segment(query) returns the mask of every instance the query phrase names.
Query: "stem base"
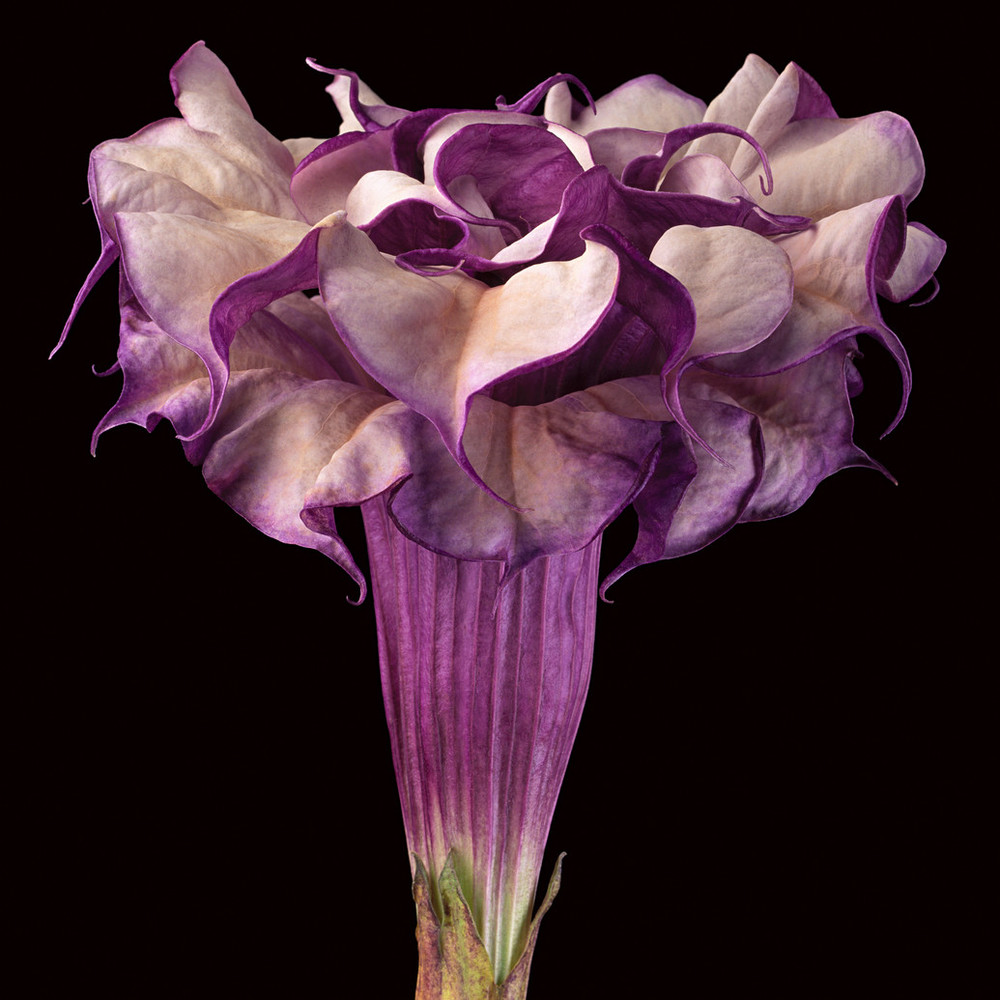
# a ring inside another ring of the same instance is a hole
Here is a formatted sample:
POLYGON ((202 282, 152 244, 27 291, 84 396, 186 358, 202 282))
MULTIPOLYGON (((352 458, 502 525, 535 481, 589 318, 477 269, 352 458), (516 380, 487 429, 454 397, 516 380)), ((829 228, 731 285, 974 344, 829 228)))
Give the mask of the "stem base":
POLYGON ((432 902, 430 878, 422 861, 414 856, 416 875, 413 882, 413 894, 417 912, 417 932, 419 967, 415 1000, 525 1000, 531 963, 541 920, 553 901, 560 885, 562 856, 558 859, 544 899, 530 925, 527 943, 516 965, 502 983, 496 983, 490 959, 476 929, 474 918, 462 892, 450 855, 437 882, 443 913, 439 916, 432 902))

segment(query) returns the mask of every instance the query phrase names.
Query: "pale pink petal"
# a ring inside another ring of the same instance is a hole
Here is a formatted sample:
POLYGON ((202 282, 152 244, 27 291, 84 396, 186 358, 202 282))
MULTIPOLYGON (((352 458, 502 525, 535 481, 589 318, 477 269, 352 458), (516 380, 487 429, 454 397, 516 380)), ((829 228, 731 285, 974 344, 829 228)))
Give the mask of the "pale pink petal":
MULTIPOLYGON (((705 122, 718 122, 746 129, 760 105, 778 78, 778 73, 765 61, 752 53, 746 59, 742 67, 719 95, 708 104, 703 117, 705 122)), ((689 148, 689 154, 710 154, 718 157, 727 164, 731 163, 741 143, 739 138, 733 135, 714 133, 696 139, 689 148)))
POLYGON ((667 170, 658 187, 658 192, 695 195, 707 198, 726 206, 743 204, 747 209, 740 225, 767 236, 774 237, 806 228, 811 220, 800 215, 779 215, 765 211, 757 205, 744 184, 738 180, 727 165, 716 156, 703 154, 685 156, 677 161, 667 170))
MULTIPOLYGON (((208 383, 205 364, 194 351, 182 346, 152 322, 126 284, 122 284, 121 323, 118 363, 125 380, 120 398, 94 431, 93 445, 105 430, 130 422, 150 430, 167 414, 181 438, 193 438, 209 419, 211 394, 202 390, 208 383), (201 385, 197 393, 185 392, 193 381, 201 385), (182 397, 186 400, 184 407, 170 401, 182 397)), ((298 293, 283 298, 256 312, 238 331, 229 351, 228 364, 231 373, 259 369, 285 371, 309 380, 336 379, 352 381, 368 388, 375 388, 344 347, 321 306, 298 293)), ((188 444, 189 455, 195 455, 195 445, 188 444)))
POLYGON ((372 130, 389 125, 408 114, 407 110, 388 105, 354 72, 325 68, 314 60, 308 58, 307 63, 316 70, 334 76, 334 80, 325 89, 331 96, 342 118, 341 134, 353 131, 372 130))
POLYGON ((724 401, 700 398, 685 401, 685 407, 697 425, 699 438, 709 442, 712 452, 685 435, 677 425, 667 425, 653 472, 633 503, 638 521, 637 540, 627 558, 602 582, 602 596, 617 579, 639 565, 692 553, 720 537, 741 519, 760 483, 764 462, 759 422, 750 412, 724 401))
POLYGON ((288 149, 292 156, 294 165, 296 167, 319 146, 326 140, 307 137, 282 140, 283 145, 288 149))
POLYGON ((182 346, 196 353, 206 366, 212 388, 213 412, 225 387, 227 375, 226 347, 215 342, 210 329, 210 314, 216 298, 234 282, 290 253, 309 231, 305 224, 249 213, 228 215, 226 224, 188 216, 154 212, 119 214, 116 219, 122 254, 122 266, 130 286, 149 319, 182 346))
POLYGON ((348 197, 355 185, 369 172, 392 169, 392 131, 388 129, 371 133, 361 131, 349 132, 320 144, 298 164, 290 181, 290 194, 303 217, 314 224, 336 211, 345 210, 348 197))
POLYGON ((645 481, 663 430, 659 421, 623 416, 605 408, 607 400, 584 392, 535 407, 511 407, 482 396, 474 398, 465 439, 469 456, 482 480, 513 499, 517 509, 501 503, 479 487, 455 464, 432 424, 397 402, 373 412, 359 427, 352 439, 335 453, 309 495, 303 517, 309 524, 328 507, 358 503, 395 485, 389 510, 403 531, 429 549, 465 559, 502 560, 510 574, 539 556, 579 549, 590 541, 620 512, 645 481))
POLYGON ((289 195, 288 186, 294 162, 290 151, 255 120, 225 66, 203 43, 197 43, 176 63, 170 76, 177 102, 185 120, 169 119, 154 123, 127 139, 107 142, 95 149, 99 202, 105 226, 116 211, 191 211, 190 205, 210 204, 222 209, 239 208, 292 219, 301 218, 289 195), (111 169, 113 163, 130 166, 132 171, 111 169))
POLYGON ((616 179, 621 179, 623 173, 630 162, 641 156, 655 156, 661 148, 663 139, 660 133, 650 132, 626 128, 609 128, 593 131, 587 137, 594 163, 605 166, 616 179))
MULTIPOLYGON (((742 516, 760 484, 763 466, 759 427, 752 414, 741 408, 717 400, 685 399, 685 410, 697 428, 699 437, 708 443, 714 455, 693 440, 688 444, 695 459, 697 470, 671 518, 666 534, 661 537, 663 550, 653 558, 671 558, 697 551, 729 530, 742 516)), ((641 525, 658 513, 647 506, 654 497, 641 495, 635 503, 641 525)))
MULTIPOLYGON (((123 387, 119 399, 94 430, 91 450, 96 450, 98 439, 104 431, 130 422, 151 430, 159 422, 169 399, 186 388, 191 382, 205 379, 206 367, 197 354, 176 342, 153 323, 125 284, 120 307, 120 342, 117 357, 123 376, 123 387)), ((208 411, 207 397, 202 408, 191 407, 179 417, 176 429, 182 434, 196 431, 203 423, 208 411)))
POLYGON ((494 382, 522 370, 553 360, 573 349, 593 329, 612 303, 619 270, 615 253, 598 244, 589 244, 586 252, 576 260, 535 265, 517 273, 506 284, 491 288, 458 272, 429 277, 405 271, 381 255, 366 236, 344 221, 322 231, 319 243, 320 290, 331 318, 352 352, 378 383, 436 424, 448 448, 465 469, 471 471, 460 447, 471 397, 494 382))
MULTIPOLYGON (((774 82, 753 113, 745 129, 768 151, 789 123, 800 119, 820 117, 829 118, 837 117, 825 96, 812 79, 795 64, 791 62, 774 82)), ((744 145, 736 146, 730 165, 735 174, 742 177, 757 169, 758 165, 753 150, 744 145)))
POLYGON ((738 375, 760 375, 780 372, 831 348, 835 344, 862 332, 875 338, 897 361, 903 383, 900 406, 892 426, 899 421, 908 400, 911 379, 908 358, 896 335, 883 323, 876 299, 876 289, 890 277, 904 251, 905 215, 901 198, 888 198, 830 216, 804 231, 785 238, 780 243, 791 259, 795 275, 795 297, 787 317, 769 339, 742 354, 715 358, 705 364, 706 368, 738 375))
MULTIPOLYGON (((453 186, 449 194, 445 194, 436 185, 424 183, 397 171, 385 170, 372 170, 359 179, 346 200, 347 217, 351 224, 366 231, 374 228, 396 208, 406 202, 421 202, 440 210, 442 214, 466 223, 465 230, 473 238, 462 245, 462 251, 466 254, 492 258, 507 245, 498 226, 475 225, 478 220, 493 218, 492 211, 475 185, 453 186)), ((408 249, 418 247, 420 234, 415 233, 408 249)))
POLYGON ((691 226, 675 226, 667 231, 652 250, 650 261, 680 280, 692 297, 696 314, 695 334, 686 357, 701 357, 745 351, 768 337, 787 313, 792 301, 793 275, 791 262, 781 246, 746 229, 729 226, 702 228, 691 226))
MULTIPOLYGON (((306 496, 332 454, 343 444, 371 411, 386 404, 387 396, 337 380, 312 381, 286 372, 265 369, 233 374, 223 405, 209 431, 188 448, 193 461, 202 460, 206 482, 223 500, 263 532, 281 541, 316 549, 340 564, 357 581, 364 595, 364 579, 340 538, 331 515, 322 525, 306 525, 300 516, 306 496)), ((174 420, 173 410, 202 405, 209 390, 206 380, 192 383, 166 406, 165 415, 174 420)))
POLYGON ((453 463, 433 426, 424 417, 397 400, 391 400, 372 410, 353 430, 349 438, 329 457, 303 501, 302 519, 309 526, 324 525, 338 506, 358 505, 383 493, 413 474, 419 463, 416 457, 423 446, 446 457, 442 461, 453 463))
POLYGON ((906 229, 906 243, 904 252, 891 277, 879 281, 878 291, 891 301, 900 302, 911 297, 932 279, 945 253, 947 243, 920 224, 909 224, 906 229))
MULTIPOLYGON (((758 203, 770 212, 799 214, 817 219, 884 197, 900 195, 908 204, 920 189, 924 174, 923 158, 911 127, 904 119, 890 112, 883 112, 856 119, 810 119, 790 123, 766 149, 774 177, 773 191, 770 195, 755 194, 758 203)), ((746 184, 751 174, 747 171, 736 175, 746 184)))
POLYGON ((658 75, 650 74, 629 81, 596 101, 596 114, 588 107, 575 102, 566 83, 560 83, 550 89, 546 97, 544 116, 549 120, 563 125, 582 135, 588 135, 598 129, 623 128, 665 133, 681 126, 701 121, 705 108, 704 102, 672 85, 658 75))
MULTIPOLYGON (((340 379, 373 389, 379 388, 361 367, 349 351, 332 324, 319 296, 309 297, 303 293, 286 295, 268 304, 267 310, 294 332, 295 337, 321 357, 330 370, 340 379)), ((235 369, 255 367, 246 357, 248 350, 246 346, 246 327, 242 327, 238 333, 230 350, 230 364, 235 369)), ((288 362, 283 361, 277 367, 289 368, 288 362)), ((316 377, 331 377, 324 375, 316 377)))
POLYGON ((717 398, 733 400, 759 419, 763 436, 765 461, 763 479, 741 519, 748 521, 766 519, 786 515, 802 505, 821 480, 846 467, 866 467, 885 473, 883 468, 853 443, 853 416, 850 404, 849 378, 855 375, 851 361, 857 346, 852 339, 845 339, 828 350, 785 372, 761 378, 718 381, 713 384, 717 398))

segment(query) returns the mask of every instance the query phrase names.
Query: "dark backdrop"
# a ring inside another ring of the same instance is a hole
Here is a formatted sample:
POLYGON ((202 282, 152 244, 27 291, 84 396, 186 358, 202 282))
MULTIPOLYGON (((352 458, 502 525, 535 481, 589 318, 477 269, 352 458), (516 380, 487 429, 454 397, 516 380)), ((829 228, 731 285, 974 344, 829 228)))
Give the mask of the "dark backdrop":
MULTIPOLYGON (((260 121, 279 137, 332 134, 338 119, 306 57, 356 70, 389 104, 488 107, 499 93, 513 100, 553 72, 572 71, 598 96, 632 76, 654 71, 707 101, 754 50, 778 68, 793 58, 819 80, 844 118, 890 108, 910 119, 924 148, 929 177, 910 214, 952 242, 934 304, 885 310, 912 355, 916 387, 903 425, 880 442, 900 392, 894 366, 869 346, 857 437, 900 480, 898 488, 871 471, 849 470, 824 483, 803 509, 782 521, 741 527, 700 554, 633 572, 600 610, 592 691, 550 839, 550 855, 566 850, 563 890, 544 923, 532 978, 532 1000, 578 996, 718 998, 757 993, 777 999, 976 995, 972 969, 982 941, 977 922, 984 659, 971 638, 980 616, 967 571, 982 558, 973 468, 957 452, 975 431, 971 395, 982 362, 967 342, 987 323, 972 311, 966 273, 969 126, 960 117, 975 91, 962 35, 948 26, 875 16, 869 5, 825 11, 771 3, 742 9, 565 9, 558 18, 502 7, 340 11, 333 5, 273 7, 255 16, 107 11, 81 22, 40 20, 19 76, 20 143, 17 248, 28 246, 31 278, 16 336, 9 490, 15 590, 11 628, 16 675, 27 679, 14 767, 24 780, 29 898, 22 921, 40 952, 33 966, 37 997, 93 993, 107 998, 410 997, 416 964, 408 866, 381 708, 372 606, 350 607, 351 581, 318 554, 281 545, 256 532, 209 492, 164 424, 151 435, 131 426, 105 435, 95 460, 88 453, 91 429, 116 398, 120 380, 90 375, 114 362, 117 335, 114 279, 108 276, 85 307, 64 351, 44 360, 99 246, 84 183, 90 147, 173 113, 169 66, 200 37, 228 64, 260 121)), ((631 523, 608 533, 607 567, 629 547, 631 523)), ((359 520, 346 513, 345 533, 364 560, 359 520)))

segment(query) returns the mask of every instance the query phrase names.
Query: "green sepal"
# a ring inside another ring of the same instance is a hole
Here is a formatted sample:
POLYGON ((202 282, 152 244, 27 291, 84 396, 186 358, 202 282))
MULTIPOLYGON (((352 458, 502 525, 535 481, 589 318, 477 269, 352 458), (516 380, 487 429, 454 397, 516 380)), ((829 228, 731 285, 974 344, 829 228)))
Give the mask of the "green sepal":
POLYGON ((414 854, 416 873, 413 883, 413 894, 417 912, 417 936, 419 960, 416 1000, 525 1000, 531 961, 541 920, 558 892, 563 854, 558 858, 543 901, 530 925, 525 948, 511 972, 502 983, 496 984, 490 958, 476 928, 473 916, 462 892, 450 853, 438 880, 441 914, 434 907, 430 880, 422 860, 414 854))

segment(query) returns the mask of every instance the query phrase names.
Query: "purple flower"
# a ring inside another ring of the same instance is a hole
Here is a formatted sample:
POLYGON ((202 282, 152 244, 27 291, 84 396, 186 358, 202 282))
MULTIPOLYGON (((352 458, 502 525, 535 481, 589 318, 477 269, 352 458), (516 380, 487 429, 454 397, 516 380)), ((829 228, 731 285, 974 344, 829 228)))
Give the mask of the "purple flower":
POLYGON ((465 981, 469 967, 431 963, 456 925, 484 943, 488 976, 522 996, 537 924, 530 919, 545 838, 585 695, 590 666, 600 533, 630 503, 639 517, 636 545, 603 586, 639 565, 695 551, 738 524, 796 510, 823 478, 847 466, 881 467, 854 444, 850 398, 861 388, 852 361, 863 333, 892 353, 909 388, 906 352, 879 315, 878 295, 900 302, 931 283, 945 244, 906 215, 924 177, 921 153, 908 123, 888 112, 841 120, 814 80, 792 63, 781 74, 753 55, 709 106, 653 75, 634 79, 594 102, 571 76, 553 76, 519 101, 488 110, 405 110, 382 103, 352 72, 325 70, 344 126, 333 138, 278 141, 257 123, 224 65, 199 42, 177 62, 170 77, 182 118, 162 121, 94 150, 89 182, 104 249, 78 300, 119 259, 123 393, 94 435, 119 424, 170 421, 211 488, 258 528, 277 539, 321 550, 367 587, 336 526, 337 507, 362 505, 371 551, 385 695, 421 922, 421 997, 465 981))

